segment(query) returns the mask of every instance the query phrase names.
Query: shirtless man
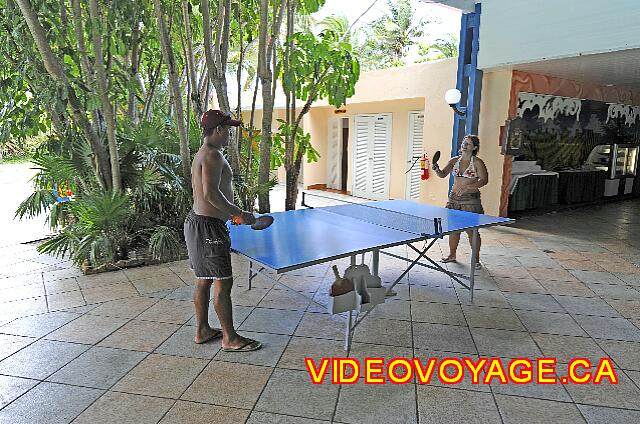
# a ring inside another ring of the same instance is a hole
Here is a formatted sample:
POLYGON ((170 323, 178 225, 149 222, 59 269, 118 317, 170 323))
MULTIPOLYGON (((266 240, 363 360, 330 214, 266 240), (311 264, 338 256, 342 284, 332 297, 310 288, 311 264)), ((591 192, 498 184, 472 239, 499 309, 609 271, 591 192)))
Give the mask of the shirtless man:
POLYGON ((199 344, 222 337, 222 351, 243 352, 258 350, 262 343, 240 336, 234 329, 232 314, 231 290, 233 281, 230 251, 231 243, 226 221, 234 219, 242 224, 251 224, 255 222, 255 218, 251 212, 243 211, 233 204, 232 171, 221 151, 229 142, 231 127, 236 127, 241 123, 219 110, 209 110, 203 114, 201 121, 203 132, 203 144, 195 156, 192 166, 193 207, 185 219, 184 232, 189 258, 197 279, 194 292, 194 300, 196 316, 196 329, 195 342, 199 344), (208 322, 208 309, 212 282, 214 287, 214 307, 221 325, 221 330, 212 328, 208 322))

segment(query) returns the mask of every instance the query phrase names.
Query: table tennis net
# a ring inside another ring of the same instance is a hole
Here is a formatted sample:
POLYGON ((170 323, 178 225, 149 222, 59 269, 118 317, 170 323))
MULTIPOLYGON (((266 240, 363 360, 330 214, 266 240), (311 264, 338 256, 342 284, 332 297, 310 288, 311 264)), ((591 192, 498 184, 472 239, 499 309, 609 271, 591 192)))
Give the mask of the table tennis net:
POLYGON ((424 236, 436 235, 442 232, 441 222, 440 218, 425 218, 390 210, 375 206, 370 203, 362 203, 326 196, 303 192, 302 195, 302 206, 321 210, 325 212, 345 216, 369 223, 384 227, 424 236))

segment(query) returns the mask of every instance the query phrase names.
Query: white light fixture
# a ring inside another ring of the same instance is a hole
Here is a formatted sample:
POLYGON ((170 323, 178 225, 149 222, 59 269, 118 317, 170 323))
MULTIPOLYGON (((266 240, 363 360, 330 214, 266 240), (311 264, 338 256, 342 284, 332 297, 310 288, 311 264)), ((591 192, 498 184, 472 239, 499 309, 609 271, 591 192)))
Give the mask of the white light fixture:
POLYGON ((445 96, 445 101, 450 105, 454 105, 459 103, 461 99, 461 93, 458 89, 454 88, 446 91, 445 96))
POLYGON ((445 100, 454 111, 456 113, 459 115, 464 116, 466 115, 466 107, 457 107, 458 103, 461 101, 462 95, 458 89, 454 88, 446 91, 445 96, 445 100))

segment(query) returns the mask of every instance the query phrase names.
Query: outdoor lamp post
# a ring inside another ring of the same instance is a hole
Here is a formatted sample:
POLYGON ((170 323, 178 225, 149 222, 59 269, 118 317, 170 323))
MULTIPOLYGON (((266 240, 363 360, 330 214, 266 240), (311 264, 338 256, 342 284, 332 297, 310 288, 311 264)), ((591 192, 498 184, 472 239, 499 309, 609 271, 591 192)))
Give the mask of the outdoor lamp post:
POLYGON ((446 91, 445 96, 445 100, 454 111, 457 114, 461 116, 466 116, 466 107, 458 106, 462 96, 460 91, 454 88, 446 91))

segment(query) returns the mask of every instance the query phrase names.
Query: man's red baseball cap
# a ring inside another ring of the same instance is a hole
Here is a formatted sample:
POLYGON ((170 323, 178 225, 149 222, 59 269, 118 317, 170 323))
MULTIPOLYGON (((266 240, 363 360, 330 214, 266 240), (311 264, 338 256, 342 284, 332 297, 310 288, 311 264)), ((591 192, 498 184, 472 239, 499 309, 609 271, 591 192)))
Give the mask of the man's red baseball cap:
POLYGON ((237 127, 242 123, 237 120, 231 119, 231 115, 225 113, 219 110, 214 110, 210 109, 202 115, 201 122, 201 126, 203 130, 213 129, 221 125, 225 125, 237 127))

